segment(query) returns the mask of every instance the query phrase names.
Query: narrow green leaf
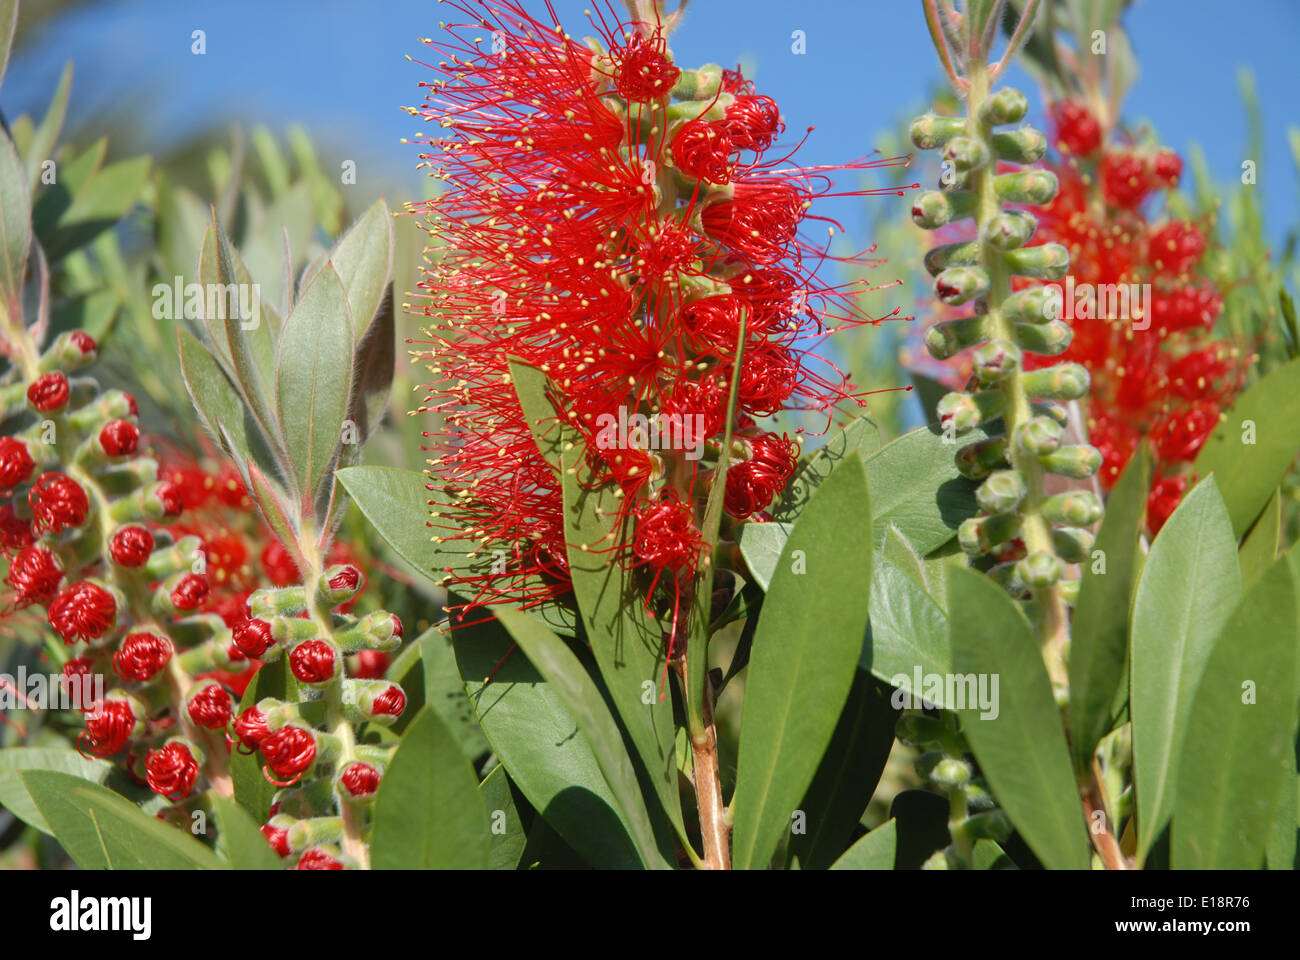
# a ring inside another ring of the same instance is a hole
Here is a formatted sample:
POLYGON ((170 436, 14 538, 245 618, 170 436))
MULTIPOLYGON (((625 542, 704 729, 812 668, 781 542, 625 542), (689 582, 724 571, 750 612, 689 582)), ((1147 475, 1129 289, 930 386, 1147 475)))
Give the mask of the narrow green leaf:
POLYGON ((372 866, 377 869, 481 869, 486 866, 491 845, 488 817, 473 768, 457 746, 454 737, 434 711, 426 706, 408 727, 385 772, 375 801, 374 824, 371 845, 372 866))
POLYGON ((566 436, 565 426, 550 393, 554 389, 548 375, 535 367, 509 357, 508 363, 512 384, 523 414, 541 456, 556 471, 561 470, 561 449, 564 442, 573 442, 575 437, 571 432, 566 436))
POLYGON ((559 693, 518 650, 501 625, 494 620, 453 629, 453 641, 458 667, 484 732, 514 783, 547 823, 593 866, 608 868, 640 868, 642 863, 612 792, 589 744, 559 693))
POLYGON ((31 236, 31 210, 23 167, 13 145, 7 137, 0 133, 0 304, 6 311, 12 322, 17 322, 21 314, 21 297, 25 268, 31 236))
MULTIPOLYGON (((939 603, 902 569, 878 553, 874 561, 870 605, 870 626, 867 642, 861 651, 860 664, 886 683, 915 695, 928 697, 923 678, 928 675, 945 675, 951 672, 952 657, 948 617, 939 603), (917 689, 917 672, 922 676, 921 689, 917 689)), ((941 696, 933 705, 944 707, 941 696)))
POLYGON ((1242 569, 1243 583, 1247 589, 1270 567, 1278 555, 1279 547, 1283 542, 1283 514, 1281 489, 1274 491, 1266 506, 1246 536, 1239 551, 1239 561, 1242 569))
POLYGON ((831 870, 893 870, 897 844, 896 820, 890 819, 859 839, 830 866, 831 870))
POLYGON ((1093 751, 1112 723, 1111 704, 1120 685, 1128 653, 1128 624, 1136 571, 1138 541, 1142 531, 1151 471, 1149 452, 1144 444, 1128 464, 1111 494, 1091 558, 1085 563, 1073 623, 1069 662, 1070 722, 1075 771, 1085 774, 1090 768, 1093 751))
POLYGON ((957 710, 962 730, 997 800, 1034 854, 1048 869, 1087 869, 1090 863, 1090 849, 1080 798, 1072 772, 1069 752, 1035 634, 1016 603, 995 583, 977 571, 953 569, 948 582, 954 674, 963 679, 967 692, 973 683, 988 683, 979 694, 992 694, 982 703, 968 701, 957 710))
POLYGON ((509 778, 503 765, 497 764, 479 786, 488 815, 491 829, 488 869, 497 870, 514 870, 518 867, 528 841, 511 791, 509 778))
POLYGON ((331 252, 330 259, 347 293, 351 314, 354 319, 356 344, 360 346, 379 310, 392 277, 394 242, 393 216, 382 198, 373 203, 340 237, 331 252))
POLYGON ((145 813, 125 798, 99 785, 65 773, 35 769, 22 772, 21 776, 33 801, 68 855, 81 869, 225 869, 226 864, 190 835, 145 813))
POLYGON ((1296 425, 1300 420, 1300 359, 1296 359, 1274 370, 1241 394, 1205 443, 1194 464, 1194 473, 1203 477, 1213 473, 1231 519, 1233 532, 1238 537, 1244 534, 1261 512, 1296 456, 1296 425))
POLYGON ((604 777, 625 816, 644 863, 651 868, 666 868, 667 864, 659 853, 650 817, 641 794, 634 769, 624 747, 622 737, 599 692, 586 670, 564 641, 550 631, 537 619, 508 606, 502 606, 496 610, 497 618, 533 664, 554 688, 590 745, 604 777))
MULTIPOLYGON (((42 245, 52 263, 85 244, 113 226, 134 206, 148 177, 150 162, 149 157, 136 157, 114 163, 97 170, 71 196, 71 202, 60 214, 49 233, 40 230, 42 245)), ((65 188, 69 187, 66 166, 61 173, 65 188)))
POLYGON ((1278 799, 1285 785, 1293 784, 1296 705, 1297 638, 1300 634, 1295 578, 1286 557, 1276 560, 1262 575, 1218 634, 1192 701, 1178 773, 1178 789, 1172 805, 1171 864, 1174 869, 1258 869, 1263 863, 1278 799))
POLYGON ((829 744, 813 779, 798 808, 806 814, 806 830, 791 837, 787 855, 797 856, 801 869, 825 869, 833 864, 857 826, 873 794, 894 743, 894 729, 899 713, 891 704, 890 688, 876 681, 867 670, 857 669, 852 687, 829 744))
POLYGON ((0 84, 4 78, 11 52, 13 40, 16 30, 18 11, 18 0, 0 0, 0 84))
POLYGON ((453 736, 461 750, 472 760, 489 752, 490 747, 476 719, 458 671, 449 635, 436 627, 431 627, 417 639, 425 702, 438 714, 453 736))
POLYGON ((925 562, 910 542, 894 524, 890 523, 886 528, 880 553, 928 593, 934 593, 929 583, 925 562))
POLYGON ((217 829, 216 850, 235 870, 279 870, 283 868, 281 861, 249 814, 232 799, 213 793, 210 797, 217 829))
POLYGON ((285 322, 276 359, 276 411, 284 445, 293 464, 305 513, 311 509, 311 496, 337 457, 342 440, 342 428, 348 412, 353 369, 353 329, 344 289, 334 269, 327 264, 306 290, 285 322))
POLYGON ((764 868, 770 860, 829 743, 855 677, 868 616, 871 552, 862 548, 861 532, 870 528, 872 514, 865 469, 858 453, 850 453, 817 489, 791 532, 763 606, 749 665, 735 795, 731 805, 734 815, 733 865, 739 869, 764 868))
POLYGON ((1193 696, 1216 637, 1242 597, 1242 585, 1232 524, 1213 476, 1195 486, 1165 524, 1153 544, 1138 583, 1132 618, 1130 670, 1130 708, 1139 832, 1137 860, 1141 863, 1164 827, 1173 809, 1176 777, 1193 696))
MULTIPOLYGON (((24 770, 50 770, 69 774, 86 781, 103 784, 115 768, 105 760, 82 757, 76 750, 38 747, 10 747, 0 751, 0 805, 19 819, 44 833, 53 835, 52 829, 40 813, 20 776, 24 770)), ((0 34, 5 29, 0 21, 0 34)))
POLYGON ((35 189, 40 180, 44 162, 50 160, 65 118, 70 94, 73 75, 73 66, 70 60, 64 67, 57 87, 42 122, 36 129, 33 139, 26 152, 25 165, 27 173, 27 184, 29 192, 35 189))
POLYGON ((745 566, 753 581, 767 591, 794 523, 772 522, 751 522, 740 525, 738 533, 738 541, 745 566))

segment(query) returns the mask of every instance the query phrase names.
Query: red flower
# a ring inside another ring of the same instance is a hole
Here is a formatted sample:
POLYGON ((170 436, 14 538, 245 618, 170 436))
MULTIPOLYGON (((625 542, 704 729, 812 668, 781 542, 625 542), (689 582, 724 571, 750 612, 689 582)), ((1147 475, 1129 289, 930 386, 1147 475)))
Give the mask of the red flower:
POLYGON ((85 524, 89 511, 89 502, 86 493, 77 482, 63 473, 47 471, 40 476, 29 491, 28 500, 34 515, 33 525, 38 532, 48 531, 58 533, 69 527, 75 528, 85 524))
POLYGON ((198 762, 188 747, 180 742, 171 742, 159 750, 149 752, 146 760, 147 784, 152 791, 174 801, 182 799, 191 793, 199 772, 198 762))
POLYGON ((372 704, 372 714, 377 715, 399 717, 405 709, 406 701, 405 694, 401 687, 396 685, 390 685, 383 693, 373 699, 372 704))
POLYGON ((1133 210, 1140 206, 1156 185, 1152 180, 1146 158, 1134 152, 1121 152, 1108 152, 1102 159, 1100 170, 1102 186, 1107 202, 1124 209, 1133 210))
POLYGON ((184 508, 184 500, 180 490, 174 485, 166 481, 157 485, 154 491, 154 495, 162 505, 164 514, 168 517, 180 516, 184 508))
POLYGON ((33 543, 35 539, 30 522, 18 516, 13 509, 12 504, 6 503, 0 506, 0 547, 7 554, 33 543))
POLYGON ((312 848, 303 853, 295 870, 344 870, 342 863, 320 848, 312 848))
POLYGON ((16 594, 14 604, 15 608, 20 609, 35 603, 48 604, 55 594, 63 577, 63 569, 57 557, 48 550, 32 545, 23 548, 12 559, 5 583, 14 589, 16 594))
POLYGON ((356 654, 357 667, 350 673, 354 677, 362 679, 375 679, 382 678, 385 674, 391 661, 389 655, 383 651, 363 650, 356 654))
POLYGON ((263 738, 259 748, 265 762, 264 776, 275 785, 283 787, 291 786, 313 765, 317 751, 315 738, 309 731, 297 726, 287 725, 263 738), (279 780, 272 778, 271 773, 279 780))
POLYGON ((738 519, 745 519, 769 506, 777 494, 784 489, 797 464, 800 448, 785 435, 765 434, 748 440, 749 458, 730 465, 727 473, 724 506, 727 512, 738 519))
POLYGON ((48 607, 48 621, 66 643, 71 644, 79 640, 95 639, 104 635, 115 624, 117 608, 113 595, 94 582, 83 580, 65 587, 55 597, 48 607))
POLYGON ((341 782, 351 795, 355 797, 362 797, 374 794, 380 783, 380 773, 372 766, 362 762, 352 762, 343 771, 340 778, 341 782))
POLYGON ((113 420, 104 425, 99 434, 99 441, 105 453, 111 457, 118 457, 133 454, 136 450, 140 436, 140 432, 137 426, 127 420, 113 420))
POLYGON ((89 753, 100 758, 110 756, 120 751, 133 733, 138 721, 129 702, 122 699, 106 698, 98 703, 85 717, 86 729, 78 735, 78 751, 84 754, 89 753))
POLYGON ((219 683, 208 683, 201 687, 191 697, 187 707, 188 716, 196 724, 202 727, 215 730, 225 728, 231 719, 232 707, 230 696, 219 683))
POLYGON ((32 407, 39 412, 56 412, 66 405, 70 396, 69 383, 64 373, 57 371, 41 375, 27 389, 27 398, 32 407))
POLYGON ((94 339, 88 334, 81 330, 77 330, 70 334, 69 341, 81 354, 83 358, 88 357, 92 357, 97 351, 97 345, 94 339))
POLYGON ((170 599, 173 606, 180 611, 188 611, 196 609, 207 597, 209 592, 209 584, 207 578, 199 574, 189 573, 184 575, 170 593, 170 599))
POLYGON ((133 568, 142 566, 152 554, 155 543, 152 533, 144 527, 133 525, 118 529, 111 538, 108 551, 114 562, 124 567, 133 568))
POLYGON ((301 683, 312 684, 325 683, 334 677, 337 667, 337 660, 334 650, 328 642, 321 640, 307 640, 297 645, 290 654, 289 661, 292 673, 301 683))
POLYGON ((174 646, 170 639, 149 632, 141 631, 128 634, 122 641, 113 658, 114 671, 125 679, 144 681, 150 680, 166 667, 174 652, 174 646))
POLYGON ((9 490, 26 480, 35 466, 26 443, 14 437, 0 437, 0 489, 9 490))
POLYGON ((299 583, 299 573, 296 565, 287 549, 278 541, 273 539, 261 552, 260 561, 267 576, 275 586, 290 586, 299 583))
POLYGON ((244 620, 234 627, 232 633, 232 642, 244 656, 251 658, 259 658, 275 643, 271 630, 270 624, 263 620, 254 618, 244 620))
POLYGON ((1067 101, 1052 104, 1050 110, 1057 133, 1057 145, 1064 151, 1079 157, 1089 157, 1100 148, 1103 136, 1101 127, 1094 116, 1083 104, 1067 101))
POLYGON ((266 839, 271 848, 282 858, 289 856, 291 852, 288 842, 288 830, 268 823, 260 827, 260 831, 266 839))
POLYGON ((236 717, 234 723, 234 732, 244 753, 250 753, 259 749, 262 743, 270 734, 266 716, 259 711, 255 706, 250 706, 236 717))

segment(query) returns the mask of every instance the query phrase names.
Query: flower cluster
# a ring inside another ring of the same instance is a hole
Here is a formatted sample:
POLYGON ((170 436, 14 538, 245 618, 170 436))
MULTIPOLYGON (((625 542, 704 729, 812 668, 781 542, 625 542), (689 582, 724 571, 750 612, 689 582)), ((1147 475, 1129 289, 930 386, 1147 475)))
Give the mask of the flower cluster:
MULTIPOLYGON (((542 456, 533 437, 564 425, 584 444, 591 483, 615 485, 621 504, 610 551, 630 567, 648 567, 655 583, 675 584, 694 572, 706 547, 699 529, 699 508, 723 439, 732 436, 724 508, 734 519, 761 519, 794 470, 800 445, 787 434, 764 429, 759 421, 786 410, 812 411, 827 417, 842 402, 866 404, 846 375, 814 351, 827 333, 876 321, 854 306, 859 288, 833 287, 817 276, 830 255, 804 233, 814 199, 830 194, 829 169, 783 167, 792 151, 774 149, 785 128, 777 103, 732 69, 683 69, 673 62, 661 23, 621 23, 607 7, 590 16, 596 37, 580 43, 558 26, 538 22, 509 0, 449 5, 467 17, 430 46, 437 54, 424 105, 409 111, 442 128, 421 159, 446 189, 424 208, 437 264, 423 282, 429 346, 420 354, 434 376, 419 412, 439 415, 442 427, 432 432, 431 487, 437 507, 431 524, 447 546, 462 545, 471 562, 449 569, 449 587, 474 604, 508 601, 533 606, 569 592, 560 471, 542 456), (511 359, 544 371, 555 389, 556 422, 529 422, 509 376, 511 359), (603 442, 602 427, 635 415, 651 423, 622 443, 603 442), (660 441, 670 425, 696 440, 695 451, 660 441)), ((837 168, 856 170, 903 161, 874 159, 837 168)))

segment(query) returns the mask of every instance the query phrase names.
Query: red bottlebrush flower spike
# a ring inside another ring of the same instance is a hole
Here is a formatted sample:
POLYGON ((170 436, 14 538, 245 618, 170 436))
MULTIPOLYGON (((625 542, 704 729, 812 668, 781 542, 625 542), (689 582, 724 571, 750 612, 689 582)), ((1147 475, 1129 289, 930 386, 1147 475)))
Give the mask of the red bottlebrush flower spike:
POLYGON ((63 568, 55 555, 46 549, 32 545, 23 548, 12 559, 5 583, 15 590, 14 609, 20 609, 35 603, 48 604, 55 594, 63 578, 63 568))
POLYGON ((296 679, 305 684, 316 684, 328 682, 335 674, 338 667, 338 659, 332 646, 323 640, 307 640, 295 647, 288 658, 291 670, 296 679))
POLYGON ((114 562, 124 567, 133 568, 142 566, 153 552, 155 540, 151 532, 144 527, 132 525, 120 528, 112 537, 109 544, 109 552, 114 562))
POLYGON ((1063 151, 1078 157, 1089 157, 1100 148, 1103 137, 1101 126, 1088 108, 1078 103, 1066 101, 1053 104, 1050 111, 1055 128, 1058 147, 1063 151))
POLYGON ((142 631, 129 634, 123 638, 119 649, 115 653, 113 659, 114 670, 121 678, 142 681, 150 680, 166 667, 174 652, 174 647, 170 639, 151 633, 142 631))
POLYGON ((62 372, 57 371, 43 374, 31 384, 27 391, 27 400, 36 412, 47 413, 56 412, 66 405, 70 396, 70 387, 66 376, 62 372))
POLYGON ((738 519, 745 519, 766 508, 785 486, 795 469, 800 451, 799 446, 784 435, 766 434, 749 440, 750 455, 748 459, 730 465, 727 473, 724 507, 729 514, 738 519))
POLYGON ((29 491, 28 500, 34 516, 33 525, 37 531, 59 533, 67 528, 76 528, 85 524, 90 508, 86 493, 77 482, 63 473, 47 472, 40 476, 29 491))
POLYGON ((92 581, 80 581, 63 588, 48 606, 48 621, 65 643, 71 644, 81 640, 96 639, 105 635, 116 622, 117 604, 111 593, 92 581))
POLYGON ((14 437, 0 437, 0 490, 10 490, 28 479, 34 467, 34 462, 26 443, 14 437))
POLYGON ((209 683, 199 688, 191 697, 187 707, 188 716, 196 724, 202 727, 215 730, 225 728, 231 720, 232 706, 230 695, 219 683, 209 683))
POLYGON ((174 801, 182 799, 190 794, 199 773, 199 765, 190 749, 182 743, 172 741, 159 750, 149 752, 146 762, 147 780, 148 787, 155 793, 174 801))
MULTIPOLYGON (((626 565, 671 569, 673 587, 705 548, 696 521, 707 485, 694 477, 709 466, 685 448, 688 424, 698 453, 759 417, 791 410, 815 411, 829 421, 838 403, 866 404, 844 374, 812 350, 828 332, 879 322, 854 305, 863 287, 830 287, 817 274, 828 258, 823 241, 804 238, 815 199, 832 195, 829 173, 903 163, 902 158, 861 161, 838 168, 782 168, 763 157, 784 129, 779 108, 734 70, 709 84, 698 71, 676 94, 700 99, 670 100, 680 77, 655 24, 625 24, 607 7, 590 19, 600 37, 589 46, 532 17, 514 0, 450 4, 465 17, 438 41, 426 41, 437 53, 424 105, 410 112, 436 123, 442 133, 420 157, 446 187, 423 208, 436 257, 433 271, 421 283, 431 324, 424 359, 433 378, 419 412, 436 413, 442 426, 431 438, 431 526, 439 537, 477 561, 450 574, 446 585, 466 602, 452 611, 459 618, 468 607, 508 601, 530 609, 570 593, 560 477, 539 453, 509 377, 508 357, 546 372, 557 390, 556 407, 585 444, 592 486, 617 485, 619 541, 602 546, 626 565), (669 417, 683 428, 681 443, 602 442, 606 422, 669 417), (746 330, 736 419, 727 424, 728 387, 742 316, 746 330), (659 498, 666 482, 679 497, 674 507, 659 498), (495 36, 491 47, 474 41, 486 29, 495 36)), ((869 251, 848 261, 869 266, 869 251)), ((764 467, 757 485, 779 473, 764 467)))

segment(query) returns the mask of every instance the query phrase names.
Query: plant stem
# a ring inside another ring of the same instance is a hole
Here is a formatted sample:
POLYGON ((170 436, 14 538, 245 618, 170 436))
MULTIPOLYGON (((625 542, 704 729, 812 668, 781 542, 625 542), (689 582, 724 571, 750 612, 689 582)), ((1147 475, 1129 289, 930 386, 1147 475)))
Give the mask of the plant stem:
MULTIPOLYGON (((1028 553, 1054 553, 1050 526, 1041 513, 1040 504, 1044 496, 1044 470, 1035 457, 1017 450, 1015 442, 1008 444, 1008 459, 1025 480, 1027 492, 1020 509, 1022 520, 1021 535, 1028 553)), ((1059 587, 1053 586, 1035 591, 1035 606, 1039 621, 1042 655, 1053 686, 1064 689, 1069 682, 1061 655, 1068 639, 1068 618, 1059 587)), ((990 283, 986 301, 988 330, 993 338, 1015 344, 1016 338, 1012 323, 1003 314, 1003 303, 1010 294, 1010 275, 1000 252, 990 244, 981 242, 982 265, 988 275, 990 283)), ((971 62, 969 74, 970 86, 967 102, 969 135, 982 141, 989 157, 997 157, 991 125, 980 120, 980 111, 990 94, 990 75, 986 62, 971 62)), ((1033 414, 1029 399, 1022 386, 1020 366, 996 385, 1006 399, 1003 417, 1007 438, 1013 438, 1018 427, 1028 421, 1033 414)), ((977 171, 974 177, 977 237, 983 238, 986 225, 1001 212, 1001 203, 995 191, 996 162, 990 162, 977 171)))
MULTIPOLYGON (((713 696, 711 686, 706 679, 702 708, 703 732, 689 734, 693 758, 693 780, 698 806, 701 836, 704 854, 700 869, 731 870, 730 843, 731 827, 723 801, 719 770, 717 737, 713 714, 713 696)), ((683 687, 688 689, 685 663, 680 663, 683 687)))

